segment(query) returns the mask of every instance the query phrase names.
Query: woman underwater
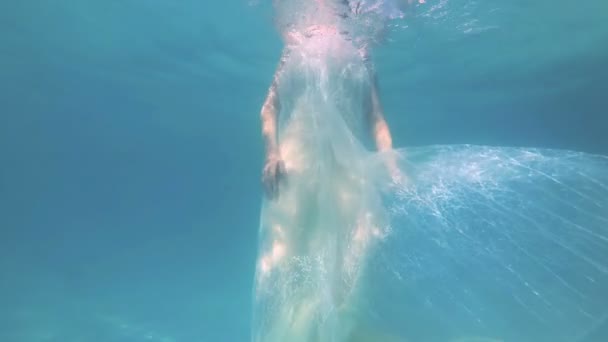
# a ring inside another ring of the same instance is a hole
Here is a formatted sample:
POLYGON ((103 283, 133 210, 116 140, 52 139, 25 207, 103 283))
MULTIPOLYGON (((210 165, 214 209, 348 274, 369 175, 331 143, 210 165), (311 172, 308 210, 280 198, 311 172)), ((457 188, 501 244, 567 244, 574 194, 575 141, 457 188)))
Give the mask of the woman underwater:
POLYGON ((381 38, 387 19, 400 15, 410 1, 276 0, 277 24, 286 46, 261 111, 262 127, 266 153, 262 179, 265 191, 260 222, 260 248, 255 277, 253 341, 445 341, 454 337, 454 326, 464 327, 463 334, 518 338, 523 342, 554 333, 533 333, 539 326, 525 326, 529 316, 538 316, 554 325, 584 318, 594 322, 606 312, 593 295, 608 283, 605 259, 608 240, 601 230, 608 221, 602 205, 608 205, 605 171, 608 167, 607 159, 576 153, 518 149, 453 146, 408 149, 407 158, 402 150, 393 150, 390 131, 383 115, 369 49, 381 38), (523 311, 514 333, 503 331, 486 322, 488 316, 523 311), (491 279, 492 291, 475 291, 471 285, 481 274, 491 279), (387 299, 381 287, 391 288, 391 282, 403 292, 391 294, 396 304, 377 304, 387 299), (556 259, 571 258, 562 264, 538 251, 557 246, 556 259), (386 311, 398 316, 393 328, 377 322, 390 320, 377 312, 386 311), (418 317, 423 321, 436 321, 430 330, 405 317, 418 317), (572 269, 583 272, 590 280, 572 279, 572 269), (564 314, 553 317, 558 302, 566 310, 564 314), (388 261, 380 268, 371 265, 381 258, 388 261), (559 197, 568 194, 573 196, 568 203, 559 197), (492 302, 497 294, 506 296, 496 303, 492 302), (594 193, 584 189, 596 184, 594 193), (450 314, 449 322, 439 318, 450 314), (548 278, 556 285, 544 284, 548 278))
POLYGON ((391 149, 391 136, 380 105, 374 74, 368 57, 369 39, 354 31, 354 23, 365 9, 363 2, 325 1, 310 2, 275 2, 276 9, 307 14, 281 28, 286 47, 261 111, 263 136, 266 144, 266 160, 263 172, 263 182, 267 198, 262 213, 262 250, 257 271, 257 294, 265 299, 260 330, 255 339, 263 341, 328 341, 348 339, 351 329, 342 317, 343 311, 351 310, 362 263, 375 238, 385 234, 387 221, 374 182, 385 176, 390 176, 394 182, 402 182, 402 177, 391 149), (364 144, 371 134, 378 150, 385 153, 383 167, 373 168, 369 162, 369 154, 364 144))

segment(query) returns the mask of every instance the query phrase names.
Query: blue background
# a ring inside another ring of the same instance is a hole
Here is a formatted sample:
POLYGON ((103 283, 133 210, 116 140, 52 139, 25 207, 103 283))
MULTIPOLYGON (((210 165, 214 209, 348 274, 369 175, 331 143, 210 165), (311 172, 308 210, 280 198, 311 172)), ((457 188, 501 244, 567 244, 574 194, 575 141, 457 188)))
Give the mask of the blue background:
MULTIPOLYGON (((258 114, 282 47, 273 26, 271 6, 265 1, 253 6, 243 1, 80 0, 23 0, 0 2, 0 304, 0 340, 5 341, 142 341, 235 341, 248 341, 252 284, 261 191, 259 179, 263 155, 258 114)), ((395 23, 389 40, 375 55, 385 111, 397 146, 456 143, 563 148, 608 155, 606 102, 608 69, 608 3, 598 0, 583 2, 430 0, 410 11, 405 19, 395 23)))

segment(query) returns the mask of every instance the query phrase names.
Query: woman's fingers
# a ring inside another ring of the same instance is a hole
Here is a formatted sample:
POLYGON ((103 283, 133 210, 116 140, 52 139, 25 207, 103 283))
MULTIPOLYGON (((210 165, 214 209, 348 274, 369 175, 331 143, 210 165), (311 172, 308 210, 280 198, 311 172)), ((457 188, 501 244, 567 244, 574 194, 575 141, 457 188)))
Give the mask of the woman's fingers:
POLYGON ((277 164, 276 173, 277 171, 277 178, 276 176, 277 183, 277 187, 279 182, 285 179, 286 174, 286 170, 284 162, 281 159, 277 164))
POLYGON ((273 186, 273 169, 269 166, 271 165, 266 165, 264 168, 262 177, 262 181, 267 198, 272 199, 274 191, 273 186))
POLYGON ((279 183, 285 179, 286 171, 285 166, 283 161, 279 160, 270 162, 264 167, 262 180, 267 198, 272 200, 278 198, 279 192, 279 183))

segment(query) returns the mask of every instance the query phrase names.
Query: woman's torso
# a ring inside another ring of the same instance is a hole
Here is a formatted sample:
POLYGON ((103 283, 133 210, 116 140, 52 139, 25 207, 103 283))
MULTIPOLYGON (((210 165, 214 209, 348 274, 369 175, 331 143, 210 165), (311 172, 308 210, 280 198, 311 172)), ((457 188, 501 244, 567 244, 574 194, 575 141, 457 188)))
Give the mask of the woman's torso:
POLYGON ((386 24, 390 10, 386 5, 393 2, 361 0, 354 1, 334 0, 274 0, 277 24, 285 43, 285 51, 277 80, 277 90, 281 106, 279 117, 279 143, 286 152, 282 156, 301 161, 293 164, 312 164, 321 162, 327 158, 342 159, 345 164, 354 150, 360 150, 362 146, 371 147, 368 120, 371 107, 371 92, 373 73, 368 56, 369 50, 379 38, 386 24))
POLYGON ((320 27, 314 34, 303 38, 299 43, 289 47, 278 80, 278 94, 281 105, 279 115, 278 138, 287 167, 296 169, 330 161, 340 160, 342 164, 347 164, 369 139, 368 117, 371 106, 371 87, 372 77, 361 51, 349 40, 337 31, 320 27))

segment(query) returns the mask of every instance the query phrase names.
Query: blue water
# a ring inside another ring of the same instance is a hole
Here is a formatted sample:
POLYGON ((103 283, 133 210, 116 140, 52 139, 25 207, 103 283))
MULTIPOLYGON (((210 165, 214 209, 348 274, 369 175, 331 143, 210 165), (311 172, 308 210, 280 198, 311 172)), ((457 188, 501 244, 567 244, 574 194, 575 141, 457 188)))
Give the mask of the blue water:
MULTIPOLYGON (((256 253, 261 191, 259 179, 263 155, 258 114, 282 47, 273 26, 271 5, 264 1, 252 5, 243 0, 221 2, 197 1, 41 1, 24 0, 0 2, 0 342, 71 341, 248 341, 250 333, 251 291, 256 253)), ((404 20, 396 21, 387 41, 375 54, 383 104, 397 146, 459 143, 554 148, 608 155, 606 99, 608 70, 608 4, 600 0, 583 2, 431 0, 410 10, 404 20)), ((579 326, 589 342, 608 340, 608 328, 597 315, 598 327, 579 326)))

